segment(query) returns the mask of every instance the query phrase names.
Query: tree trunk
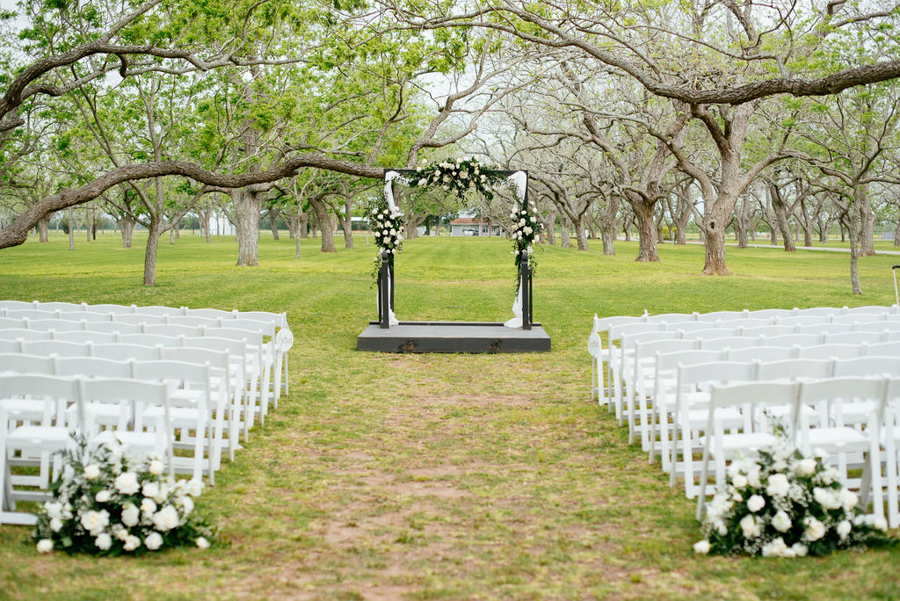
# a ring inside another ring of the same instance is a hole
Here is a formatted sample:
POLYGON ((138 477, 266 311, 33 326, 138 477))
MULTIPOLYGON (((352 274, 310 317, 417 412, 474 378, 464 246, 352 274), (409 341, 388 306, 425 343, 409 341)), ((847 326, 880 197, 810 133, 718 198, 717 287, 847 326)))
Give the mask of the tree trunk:
POLYGON ((174 245, 177 231, 177 224, 174 224, 169 230, 170 233, 169 242, 170 245, 174 245))
POLYGON ((607 256, 615 256, 615 246, 617 227, 615 220, 612 221, 601 225, 601 233, 603 248, 603 254, 607 256))
POLYGON ((857 191, 855 195, 860 217, 860 237, 859 241, 860 249, 859 255, 863 257, 875 256, 874 239, 874 234, 875 216, 870 203, 867 184, 857 185, 857 191))
POLYGON ((122 236, 123 244, 123 248, 131 248, 132 245, 133 233, 137 222, 128 215, 123 215, 117 222, 122 236))
POLYGON ((299 237, 299 217, 296 215, 290 215, 288 222, 289 232, 289 239, 295 239, 299 237))
POLYGON ((157 258, 158 242, 161 232, 161 219, 155 214, 151 214, 148 232, 148 238, 145 252, 144 273, 143 284, 146 286, 155 286, 155 274, 157 258))
POLYGON ((862 291, 860 287, 858 269, 859 247, 858 232, 860 227, 859 216, 855 208, 851 206, 848 212, 849 223, 847 225, 850 247, 850 270, 852 294, 857 295, 861 295, 862 291))
POLYGON ((262 202, 261 195, 246 188, 231 191, 234 206, 236 234, 238 245, 238 266, 258 266, 259 222, 262 202))
POLYGON ((46 215, 46 216, 40 219, 37 226, 39 238, 40 243, 49 243, 49 235, 50 215, 46 215))
POLYGON ((333 230, 327 207, 324 202, 316 198, 311 198, 310 203, 315 213, 317 223, 321 232, 321 252, 336 252, 333 237, 333 230))
POLYGON ((656 241, 657 233, 655 227, 653 216, 654 216, 653 206, 642 202, 631 202, 632 206, 637 222, 639 237, 639 250, 636 261, 641 262, 659 262, 658 251, 656 241))
POLYGON ((300 238, 309 238, 308 226, 309 224, 309 213, 303 211, 299 216, 299 227, 298 229, 300 238))
POLYGON ((588 241, 583 217, 574 222, 577 244, 577 249, 580 251, 588 251, 588 241))
POLYGON ((896 247, 900 247, 900 220, 898 220, 894 231, 894 235, 893 246, 896 247))
POLYGON ((565 217, 561 215, 560 222, 560 234, 561 242, 560 244, 561 248, 571 248, 571 234, 569 224, 569 220, 565 217))
POLYGON ((69 250, 74 252, 75 248, 74 228, 75 229, 74 209, 71 206, 68 210, 69 237, 69 250))
POLYGON ((775 221, 783 239, 785 252, 795 252, 796 250, 793 237, 788 220, 786 203, 785 204, 780 192, 774 183, 770 182, 767 187, 770 195, 771 204, 775 215, 775 221))
POLYGON ((726 262, 725 247, 725 231, 727 224, 727 215, 723 209, 728 207, 731 203, 721 202, 721 200, 706 214, 703 226, 706 234, 705 246, 706 250, 704 268, 702 274, 707 275, 730 275, 726 262))
POLYGON ((280 212, 272 207, 269 211, 268 217, 269 215, 270 228, 274 241, 279 241, 279 236, 277 224, 277 219, 280 212))
POLYGON ((544 227, 544 238, 547 244, 551 246, 556 246, 556 238, 555 229, 557 217, 557 213, 553 212, 543 221, 544 227))

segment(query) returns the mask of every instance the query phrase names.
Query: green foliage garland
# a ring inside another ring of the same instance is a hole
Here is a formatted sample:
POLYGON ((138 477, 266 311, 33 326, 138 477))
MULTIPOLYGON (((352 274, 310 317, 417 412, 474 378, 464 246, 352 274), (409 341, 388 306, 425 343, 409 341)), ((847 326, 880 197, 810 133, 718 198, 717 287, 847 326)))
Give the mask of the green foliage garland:
POLYGON ((482 195, 489 201, 493 200, 495 187, 505 184, 505 179, 495 173, 495 169, 484 166, 474 158, 463 159, 457 158, 441 162, 429 164, 424 160, 422 166, 417 167, 415 176, 409 179, 409 184, 411 188, 431 186, 438 186, 445 191, 455 193, 459 198, 463 198, 469 191, 476 192, 482 195))
POLYGON ((523 255, 528 255, 532 274, 538 264, 533 254, 533 245, 540 242, 540 235, 543 230, 543 226, 537 215, 535 206, 531 203, 523 203, 520 208, 510 213, 512 224, 509 235, 512 240, 518 277, 521 278, 521 264, 523 255))

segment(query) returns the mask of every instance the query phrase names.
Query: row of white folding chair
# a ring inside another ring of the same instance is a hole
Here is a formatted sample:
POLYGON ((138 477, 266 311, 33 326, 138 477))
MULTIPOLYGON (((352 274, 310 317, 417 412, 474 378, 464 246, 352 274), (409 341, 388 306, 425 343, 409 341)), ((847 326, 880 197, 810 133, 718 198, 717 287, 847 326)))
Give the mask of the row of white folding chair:
MULTIPOLYGON (((888 357, 860 357, 824 360, 810 359, 791 359, 763 363, 757 360, 751 362, 719 361, 690 363, 690 357, 684 356, 676 371, 675 384, 659 391, 651 435, 650 462, 655 455, 656 423, 660 428, 659 440, 664 472, 670 473, 670 485, 674 486, 679 476, 683 477, 686 497, 691 498, 698 492, 692 456, 698 450, 699 435, 705 425, 709 406, 709 389, 714 384, 729 384, 759 381, 798 380, 811 380, 837 377, 877 375, 883 373, 900 373, 900 356, 888 357)), ((861 424, 864 418, 851 408, 842 414, 833 411, 821 414, 805 411, 803 417, 813 423, 861 424)), ((746 423, 747 415, 722 415, 731 421, 734 428, 746 423)), ((846 472, 846 466, 842 464, 841 468, 846 472)))
POLYGON ((900 378, 885 375, 880 377, 845 377, 796 382, 757 382, 725 386, 713 386, 703 448, 696 518, 702 519, 705 508, 710 459, 714 461, 716 484, 720 489, 724 486, 727 463, 739 456, 752 456, 776 443, 775 436, 765 422, 748 421, 744 431, 725 433, 731 427, 718 416, 725 410, 753 411, 764 408, 782 408, 790 417, 782 424, 791 439, 808 456, 815 449, 826 452, 830 459, 852 452, 866 455, 860 487, 861 507, 866 508, 869 494, 873 492, 873 509, 876 516, 884 518, 884 488, 881 465, 881 446, 887 450, 887 492, 890 518, 897 518, 898 494, 895 479, 892 487, 890 464, 896 465, 896 425, 893 421, 894 407, 900 399, 900 378), (816 424, 801 418, 802 411, 826 403, 844 403, 851 400, 866 402, 869 409, 864 430, 829 424, 816 424))
MULTIPOLYGON (((197 478, 206 470, 212 485, 215 471, 219 469, 224 445, 228 443, 232 461, 237 437, 237 411, 231 400, 228 373, 230 368, 228 352, 192 348, 188 349, 160 349, 160 358, 147 360, 131 358, 123 361, 96 357, 61 357, 56 355, 0 354, 0 372, 32 373, 48 375, 160 380, 168 380, 179 384, 179 390, 172 390, 172 395, 186 398, 196 404, 195 408, 178 408, 172 410, 175 426, 182 434, 180 445, 194 451, 190 466, 178 466, 179 472, 188 467, 197 478), (229 425, 229 441, 225 440, 226 418, 229 425), (197 434, 190 437, 190 431, 198 428, 197 434), (204 450, 208 450, 208 459, 204 459, 204 450)), ((142 416, 133 414, 127 405, 99 407, 95 413, 99 424, 123 430, 134 424, 139 429, 142 416)))
MULTIPOLYGON (((693 341, 657 341, 636 344, 636 357, 632 379, 634 394, 629 397, 627 405, 630 443, 640 433, 643 451, 649 451, 652 463, 655 444, 655 430, 661 418, 666 424, 666 413, 667 391, 676 381, 677 366, 720 361, 749 363, 755 361, 778 361, 808 359, 831 359, 838 360, 854 358, 869 353, 869 345, 828 344, 804 347, 796 344, 789 346, 759 346, 740 349, 699 350, 693 341), (661 403, 663 410, 661 414, 659 409, 661 403)), ((876 353, 900 357, 900 342, 875 345, 876 353)), ((663 460, 664 470, 669 466, 665 456, 663 460)), ((667 440, 666 433, 662 425, 663 441, 667 440)))
POLYGON ((139 380, 66 378, 36 374, 0 374, 0 477, 0 523, 33 525, 36 519, 35 515, 15 511, 15 500, 20 499, 35 500, 34 492, 17 493, 8 478, 9 471, 8 458, 18 451, 26 456, 45 455, 70 448, 72 444, 71 431, 75 430, 93 443, 109 442, 113 436, 134 453, 158 453, 166 458, 170 479, 173 474, 169 387, 165 382, 152 382, 139 380), (159 408, 159 417, 151 431, 98 431, 92 419, 91 404, 99 402, 112 403, 130 402, 145 408, 159 408), (64 420, 65 410, 71 403, 76 406, 76 423, 69 424, 64 420))
MULTIPOLYGON (((765 337, 803 334, 826 335, 856 332, 876 332, 882 334, 881 340, 888 339, 887 332, 900 331, 900 321, 858 321, 842 324, 797 323, 783 326, 753 324, 745 326, 734 325, 739 322, 716 322, 705 329, 705 323, 687 324, 675 324, 636 322, 629 320, 616 322, 609 320, 600 325, 595 317, 595 329, 589 340, 589 351, 592 356, 592 395, 599 395, 604 361, 607 366, 607 389, 604 395, 608 402, 615 396, 617 404, 621 401, 621 390, 616 388, 617 370, 621 370, 630 352, 621 341, 625 337, 654 332, 667 332, 659 338, 686 338, 706 340, 729 337, 765 337), (609 351, 605 353, 599 335, 602 328, 607 328, 609 351), (612 348, 618 340, 619 346, 617 350, 612 348)), ((742 323, 753 323, 750 319, 742 323)))
POLYGON ((624 404, 630 401, 634 393, 634 384, 637 380, 635 370, 648 366, 652 360, 653 354, 646 354, 643 358, 635 356, 635 348, 638 344, 666 340, 688 340, 687 348, 696 340, 699 344, 698 349, 705 350, 737 349, 758 346, 813 346, 823 344, 875 344, 900 340, 900 323, 896 327, 886 328, 880 331, 843 332, 822 334, 802 333, 786 333, 778 335, 730 336, 720 336, 729 330, 721 329, 703 331, 703 336, 698 338, 692 332, 681 336, 671 332, 651 332, 622 336, 622 341, 617 353, 613 354, 609 362, 617 417, 621 424, 624 420, 624 404))
MULTIPOLYGON (((232 367, 227 378, 231 394, 231 402, 238 412, 238 417, 234 422, 235 426, 243 430, 245 440, 249 438, 249 431, 255 420, 255 416, 262 413, 263 405, 257 406, 261 360, 258 350, 250 352, 247 348, 247 335, 239 332, 228 338, 212 337, 178 338, 158 337, 144 334, 117 336, 124 342, 108 343, 93 343, 89 341, 71 342, 65 340, 46 338, 38 340, 6 340, 1 337, 4 331, 0 331, 0 353, 22 353, 47 356, 54 354, 61 356, 92 357, 115 359, 160 360, 176 352, 167 350, 182 347, 226 351, 231 358, 232 367)), ((226 330, 218 330, 219 334, 227 334, 226 330)), ((231 439, 236 442, 236 435, 231 439)))
MULTIPOLYGON (((263 336, 271 336, 274 332, 270 323, 235 320, 235 328, 211 328, 169 325, 147 326, 144 333, 126 334, 116 333, 115 341, 139 345, 148 345, 180 346, 188 343, 184 341, 210 337, 244 341, 246 345, 246 359, 248 391, 248 403, 263 421, 268 412, 269 399, 273 396, 270 383, 277 364, 274 341, 264 342, 263 336)), ((47 351, 38 351, 33 347, 32 352, 53 352, 54 344, 49 341, 78 341, 89 342, 102 337, 84 333, 41 330, 0 329, 0 352, 16 352, 11 346, 10 341, 48 341, 46 345, 47 351)), ((80 354, 87 355, 87 349, 82 349, 80 354)), ((79 353, 78 348, 67 352, 79 353)))

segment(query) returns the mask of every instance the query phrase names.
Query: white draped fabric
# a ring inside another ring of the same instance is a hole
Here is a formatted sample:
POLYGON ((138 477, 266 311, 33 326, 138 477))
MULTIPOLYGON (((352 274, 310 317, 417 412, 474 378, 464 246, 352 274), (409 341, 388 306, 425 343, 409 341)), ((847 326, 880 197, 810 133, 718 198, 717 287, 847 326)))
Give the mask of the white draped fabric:
MULTIPOLYGON (((521 328, 523 324, 523 315, 522 298, 521 281, 519 285, 512 309, 514 317, 504 323, 504 327, 515 328, 521 328)), ((521 171, 517 171, 508 178, 515 186, 517 196, 520 203, 524 203, 527 189, 527 174, 521 171)))

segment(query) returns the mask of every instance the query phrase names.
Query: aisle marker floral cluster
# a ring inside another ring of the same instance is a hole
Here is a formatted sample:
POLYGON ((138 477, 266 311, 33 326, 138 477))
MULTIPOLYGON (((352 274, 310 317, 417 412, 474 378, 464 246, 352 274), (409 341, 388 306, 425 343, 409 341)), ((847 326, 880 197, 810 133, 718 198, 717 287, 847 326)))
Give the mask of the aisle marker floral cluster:
POLYGON ((405 230, 403 213, 396 208, 391 208, 386 198, 382 195, 379 199, 370 205, 367 212, 369 229, 373 232, 379 251, 374 260, 375 264, 373 276, 377 279, 382 260, 382 251, 386 252, 392 260, 394 255, 402 253, 402 244, 405 230))
POLYGON ((171 482, 164 474, 163 462, 156 456, 137 458, 126 455, 118 443, 89 448, 84 438, 78 436, 73 450, 63 453, 63 474, 53 485, 53 500, 44 504, 39 511, 33 538, 40 553, 48 553, 57 548, 69 553, 81 552, 99 555, 139 554, 179 546, 195 546, 203 549, 208 548, 214 539, 214 530, 194 512, 195 499, 202 493, 203 483, 196 480, 171 482))
POLYGON ((737 555, 741 554, 783 557, 822 556, 839 549, 887 544, 895 541, 886 536, 887 524, 884 519, 862 514, 857 495, 840 484, 838 471, 824 463, 825 452, 819 452, 816 457, 806 457, 783 440, 769 452, 761 451, 758 461, 743 459, 730 463, 725 490, 717 493, 709 504, 701 526, 705 538, 694 545, 695 552, 701 554, 737 555))

